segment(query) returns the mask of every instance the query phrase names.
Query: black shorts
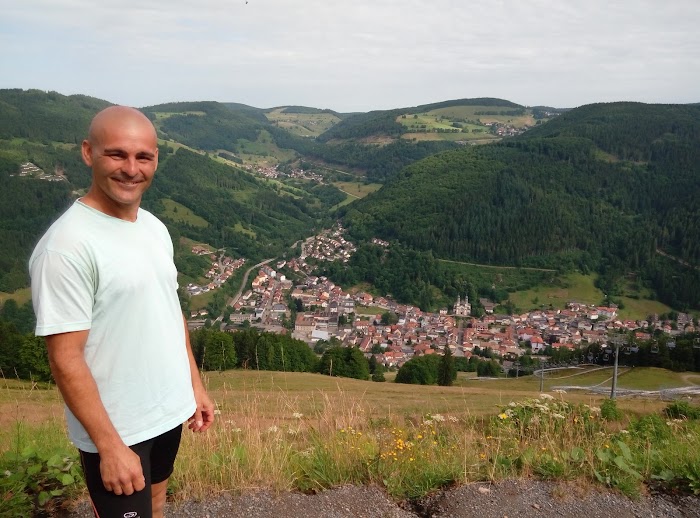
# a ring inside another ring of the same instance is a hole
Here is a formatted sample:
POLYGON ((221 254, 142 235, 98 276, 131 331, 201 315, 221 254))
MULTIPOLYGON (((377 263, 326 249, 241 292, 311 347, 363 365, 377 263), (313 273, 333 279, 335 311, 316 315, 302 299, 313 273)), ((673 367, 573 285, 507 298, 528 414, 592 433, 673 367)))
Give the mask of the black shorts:
POLYGON ((175 459, 179 448, 182 431, 182 424, 175 428, 155 438, 130 446, 133 451, 139 455, 145 479, 145 488, 130 495, 116 495, 112 492, 105 489, 100 472, 100 456, 96 453, 90 453, 79 450, 86 483, 94 509, 97 518, 152 518, 151 485, 167 480, 173 472, 175 459))

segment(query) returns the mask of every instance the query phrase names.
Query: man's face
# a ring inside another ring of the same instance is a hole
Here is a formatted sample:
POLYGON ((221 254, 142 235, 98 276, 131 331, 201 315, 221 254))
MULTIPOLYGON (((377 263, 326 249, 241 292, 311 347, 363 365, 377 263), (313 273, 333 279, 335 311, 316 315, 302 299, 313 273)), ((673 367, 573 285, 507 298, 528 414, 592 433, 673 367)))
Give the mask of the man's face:
POLYGON ((133 118, 128 118, 117 123, 103 124, 90 139, 83 142, 82 150, 84 162, 93 170, 93 182, 89 196, 97 201, 102 211, 113 216, 128 219, 135 216, 143 194, 151 184, 158 162, 158 152, 155 132, 149 122, 133 118))

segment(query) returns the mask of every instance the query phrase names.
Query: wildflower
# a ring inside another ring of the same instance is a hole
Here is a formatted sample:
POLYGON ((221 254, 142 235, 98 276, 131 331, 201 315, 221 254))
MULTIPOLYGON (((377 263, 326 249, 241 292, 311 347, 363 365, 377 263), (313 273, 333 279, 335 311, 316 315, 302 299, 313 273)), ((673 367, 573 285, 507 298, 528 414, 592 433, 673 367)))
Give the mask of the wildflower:
POLYGON ((629 431, 627 430, 620 430, 621 435, 622 434, 626 434, 625 435, 629 434, 629 431))
POLYGON ((560 395, 568 393, 565 390, 561 389, 556 389, 552 391, 560 395))
POLYGON ((454 423, 458 422, 458 418, 454 416, 449 416, 449 420, 454 423))
POLYGON ((235 433, 239 433, 243 431, 242 430, 241 428, 232 428, 231 431, 235 433))
POLYGON ((414 460, 414 458, 412 457, 408 459, 410 460, 408 461, 413 462, 414 460))
POLYGON ((565 419, 565 416, 561 414, 557 413, 553 413, 552 416, 553 417, 557 419, 565 419))
POLYGON ((341 429, 340 432, 342 433, 346 433, 346 430, 345 429, 341 429))
POLYGON ((291 435, 296 435, 300 432, 298 431, 300 430, 296 429, 289 428, 287 431, 288 434, 291 435))
POLYGON ((515 407, 518 405, 514 402, 510 402, 509 405, 511 407, 515 407))
POLYGON ((593 405, 590 409, 592 413, 597 414, 601 412, 601 411, 600 407, 594 407, 593 405))
POLYGON ((610 446, 609 444, 605 444, 604 446, 607 450, 608 448, 609 450, 610 446))
POLYGON ((504 420, 508 418, 508 415, 506 413, 502 413, 497 416, 502 420, 504 420))
POLYGON ((554 397, 548 394, 542 393, 539 397, 544 400, 553 400, 554 398, 554 397))
POLYGON ((275 433, 279 431, 279 429, 277 426, 273 425, 267 429, 268 434, 269 433, 275 433))
POLYGON ((485 453, 481 453, 480 455, 479 453, 479 458, 483 460, 486 459, 486 455, 485 453))
POLYGON ((493 436, 489 435, 485 438, 488 440, 493 439, 493 436))
POLYGON ((292 417, 296 419, 301 419, 303 416, 303 414, 298 412, 296 412, 292 414, 292 417))
POLYGON ((440 414, 434 414, 430 416, 433 421, 442 422, 446 421, 445 420, 444 416, 440 414))
POLYGON ((12 475, 11 471, 7 470, 4 473, 4 474, 6 477, 10 477, 12 475))
POLYGON ((514 412, 512 410, 508 409, 506 409, 504 413, 509 417, 513 417, 514 416, 514 412))
POLYGON ((222 412, 218 409, 215 409, 214 411, 214 415, 220 415, 221 413, 222 412))
POLYGON ((421 434, 419 434, 415 437, 418 439, 422 439, 423 437, 423 435, 421 434))

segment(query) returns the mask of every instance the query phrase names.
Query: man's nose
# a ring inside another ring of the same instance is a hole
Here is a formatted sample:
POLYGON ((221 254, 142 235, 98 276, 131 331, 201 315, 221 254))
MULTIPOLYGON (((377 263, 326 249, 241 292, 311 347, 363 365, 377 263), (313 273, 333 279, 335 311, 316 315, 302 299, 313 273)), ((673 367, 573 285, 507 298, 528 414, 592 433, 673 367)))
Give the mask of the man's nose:
POLYGON ((122 169, 126 175, 135 176, 138 172, 138 163, 136 159, 132 157, 127 157, 124 161, 122 165, 122 169))

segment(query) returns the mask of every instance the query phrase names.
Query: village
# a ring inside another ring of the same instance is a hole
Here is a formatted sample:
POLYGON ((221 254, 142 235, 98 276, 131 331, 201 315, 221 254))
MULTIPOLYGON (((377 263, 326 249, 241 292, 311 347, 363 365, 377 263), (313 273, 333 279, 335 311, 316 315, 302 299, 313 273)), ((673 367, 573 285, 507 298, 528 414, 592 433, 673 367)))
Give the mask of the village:
MULTIPOLYGON (((565 309, 543 309, 512 315, 496 314, 497 304, 484 298, 478 301, 485 314, 479 318, 472 317, 472 305, 466 296, 457 298, 453 306, 433 313, 364 292, 348 293, 325 277, 314 275, 315 267, 306 260, 347 262, 355 249, 354 245, 345 239, 342 224, 303 241, 299 258, 279 261, 272 267, 266 264, 260 267, 250 289, 229 304, 233 308, 226 322, 220 323, 223 330, 234 331, 243 321, 271 332, 291 332, 294 338, 305 341, 312 347, 320 340, 358 348, 368 357, 372 355, 387 368, 398 368, 413 357, 434 354, 442 355, 448 347, 454 356, 468 358, 478 353, 504 359, 504 366, 509 366, 527 352, 536 355, 549 346, 553 349, 565 348, 571 350, 593 343, 605 344, 613 334, 634 331, 635 341, 651 340, 650 330, 659 330, 670 335, 696 331, 691 315, 680 313, 675 322, 661 320, 657 317, 643 321, 619 319, 617 305, 599 306, 570 302, 565 309), (289 277, 300 279, 294 282, 289 277), (289 320, 294 313, 294 322, 289 320)), ((222 284, 224 277, 220 272, 244 264, 242 259, 226 261, 213 255, 212 269, 206 274, 215 278, 207 288, 214 289, 222 284)), ((386 242, 375 239, 377 246, 389 246, 386 242)), ((636 352, 634 344, 628 344, 629 351, 636 352)))

